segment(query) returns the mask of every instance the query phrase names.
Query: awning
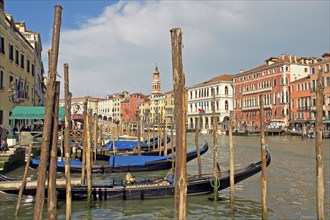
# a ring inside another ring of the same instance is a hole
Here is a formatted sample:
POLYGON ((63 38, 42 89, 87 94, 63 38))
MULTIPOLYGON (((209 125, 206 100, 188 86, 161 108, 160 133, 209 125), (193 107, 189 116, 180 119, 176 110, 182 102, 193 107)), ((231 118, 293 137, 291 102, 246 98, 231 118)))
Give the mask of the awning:
POLYGON ((291 120, 288 122, 293 123, 303 123, 308 122, 308 120, 298 119, 294 120, 291 120))
MULTIPOLYGON (((44 119, 45 110, 45 106, 16 106, 12 111, 12 113, 9 118, 10 119, 35 119, 39 120, 40 119, 44 119)), ((59 107, 59 120, 63 120, 64 118, 64 107, 59 107)))

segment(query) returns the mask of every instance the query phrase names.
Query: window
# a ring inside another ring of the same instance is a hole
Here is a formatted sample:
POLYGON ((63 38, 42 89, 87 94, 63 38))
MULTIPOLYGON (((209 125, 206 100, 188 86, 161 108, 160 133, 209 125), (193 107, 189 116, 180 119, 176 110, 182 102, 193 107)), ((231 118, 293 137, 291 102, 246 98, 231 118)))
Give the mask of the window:
POLYGON ((4 41, 4 37, 0 36, 0 52, 1 54, 5 54, 4 41))
POLYGON ((19 65, 19 52, 16 48, 15 53, 15 64, 18 65, 19 65))
POLYGON ((315 68, 313 66, 312 70, 312 74, 315 74, 315 68))
POLYGON ((31 66, 32 75, 36 74, 35 73, 35 67, 33 63, 31 66))
POLYGON ((294 85, 292 85, 291 88, 291 92, 294 92, 294 85))
POLYGON ((329 64, 326 64, 325 67, 325 73, 328 73, 330 70, 329 64))
POLYGON ((14 48, 12 44, 9 44, 9 58, 12 62, 14 59, 14 48))
POLYGON ((304 72, 307 73, 308 71, 308 69, 306 68, 304 68, 304 72))
POLYGON ((274 79, 274 87, 276 87, 276 79, 274 79))
POLYGON ((326 77, 326 86, 330 86, 330 77, 326 77))
POLYGON ((24 63, 25 65, 24 58, 24 54, 21 54, 21 60, 20 65, 21 63, 21 68, 24 69, 24 63))
POLYGON ((228 101, 226 99, 225 104, 225 110, 228 110, 228 101))
POLYGON ((3 70, 0 70, 0 90, 4 90, 4 86, 3 88, 4 83, 3 82, 4 74, 3 70))
POLYGON ((228 95, 228 88, 229 87, 225 86, 225 95, 228 95))
POLYGON ((27 60, 27 72, 30 73, 30 60, 27 60))

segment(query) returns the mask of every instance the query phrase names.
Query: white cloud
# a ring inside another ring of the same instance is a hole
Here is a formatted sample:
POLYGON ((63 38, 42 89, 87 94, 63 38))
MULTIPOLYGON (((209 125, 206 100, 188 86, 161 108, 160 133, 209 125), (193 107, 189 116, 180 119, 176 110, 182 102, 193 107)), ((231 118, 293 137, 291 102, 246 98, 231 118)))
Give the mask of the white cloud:
POLYGON ((172 73, 170 29, 178 27, 183 30, 183 63, 187 87, 213 77, 222 73, 237 73, 240 68, 251 68, 262 63, 268 56, 278 56, 283 52, 293 53, 298 56, 319 56, 324 52, 329 50, 329 42, 324 39, 329 39, 329 13, 325 8, 329 6, 329 2, 285 2, 217 1, 165 1, 153 2, 125 1, 106 7, 102 14, 80 24, 78 29, 62 29, 59 60, 59 74, 63 72, 62 63, 69 63, 70 69, 70 87, 75 98, 87 95, 103 97, 107 94, 122 91, 150 93, 151 87, 152 73, 157 62, 159 68, 164 92, 172 90, 172 73), (316 14, 306 19, 305 15, 316 14), (307 40, 314 43, 307 44, 307 40), (317 35, 322 32, 322 36, 317 35))

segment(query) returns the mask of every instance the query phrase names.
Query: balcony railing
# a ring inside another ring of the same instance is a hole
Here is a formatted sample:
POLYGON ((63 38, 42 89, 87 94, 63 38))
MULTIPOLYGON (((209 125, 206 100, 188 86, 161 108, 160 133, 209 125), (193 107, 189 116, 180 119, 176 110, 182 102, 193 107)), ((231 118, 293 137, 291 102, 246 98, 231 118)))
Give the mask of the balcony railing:
MULTIPOLYGON (((260 106, 252 106, 248 107, 242 107, 243 112, 245 110, 255 110, 260 109, 260 106)), ((270 104, 266 104, 268 105, 264 105, 264 108, 272 108, 272 105, 270 104)))
POLYGON ((256 93, 265 92, 270 91, 273 89, 270 87, 266 88, 263 88, 249 91, 245 91, 241 93, 244 95, 246 95, 256 93))

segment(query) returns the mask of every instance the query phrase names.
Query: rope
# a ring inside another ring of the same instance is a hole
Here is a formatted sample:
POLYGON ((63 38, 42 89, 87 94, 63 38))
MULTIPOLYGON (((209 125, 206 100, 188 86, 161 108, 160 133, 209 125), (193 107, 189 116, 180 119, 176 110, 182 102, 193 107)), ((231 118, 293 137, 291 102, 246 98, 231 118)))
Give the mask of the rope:
MULTIPOLYGON (((214 188, 213 181, 213 179, 210 179, 210 183, 213 188, 214 188)), ((218 187, 217 187, 219 190, 220 186, 220 179, 218 179, 218 187)))

